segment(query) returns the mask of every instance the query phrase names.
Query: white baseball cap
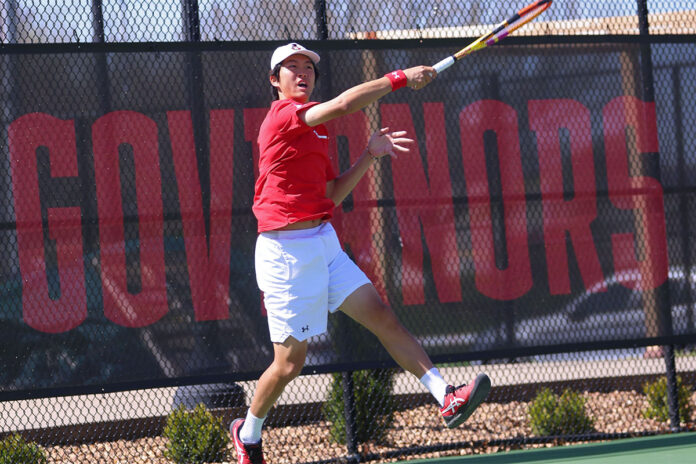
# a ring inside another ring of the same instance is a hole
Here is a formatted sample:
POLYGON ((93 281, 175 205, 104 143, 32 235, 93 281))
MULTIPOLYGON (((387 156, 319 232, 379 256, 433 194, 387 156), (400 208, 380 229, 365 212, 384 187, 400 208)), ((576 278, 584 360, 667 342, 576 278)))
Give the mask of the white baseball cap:
POLYGON ((318 54, 296 43, 289 43, 276 49, 272 55, 270 64, 271 66, 271 70, 275 68, 275 66, 282 62, 287 58, 295 54, 300 54, 309 57, 315 64, 319 62, 320 58, 318 54))

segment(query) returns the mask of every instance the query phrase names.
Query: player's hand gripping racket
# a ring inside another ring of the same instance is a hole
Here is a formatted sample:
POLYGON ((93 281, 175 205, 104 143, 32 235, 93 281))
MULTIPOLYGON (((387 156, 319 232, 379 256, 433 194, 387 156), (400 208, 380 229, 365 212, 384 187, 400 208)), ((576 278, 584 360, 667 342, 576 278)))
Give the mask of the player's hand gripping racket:
POLYGON ((457 61, 473 52, 495 44, 509 35, 513 32, 534 19, 547 9, 551 4, 553 0, 537 0, 519 11, 509 18, 498 25, 490 32, 482 36, 467 46, 456 53, 433 65, 438 74, 449 67, 457 61))

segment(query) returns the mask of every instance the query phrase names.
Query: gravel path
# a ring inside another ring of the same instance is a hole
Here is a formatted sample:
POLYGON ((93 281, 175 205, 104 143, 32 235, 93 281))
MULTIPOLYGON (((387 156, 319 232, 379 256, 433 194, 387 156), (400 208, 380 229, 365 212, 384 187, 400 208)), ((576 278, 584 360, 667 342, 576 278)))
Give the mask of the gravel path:
MULTIPOLYGON (((396 413, 394 426, 385 443, 362 445, 361 451, 365 453, 380 453, 394 451, 403 447, 462 442, 476 442, 532 436, 527 411, 528 403, 521 402, 485 403, 465 424, 454 430, 446 429, 442 424, 435 406, 424 406, 396 413)), ((345 456, 346 450, 344 446, 331 443, 329 439, 329 427, 325 422, 303 426, 269 428, 264 431, 264 450, 268 464, 285 464, 307 462, 345 456)), ((172 464, 163 456, 167 439, 156 437, 129 441, 119 441, 67 447, 52 447, 46 449, 50 464, 172 464)), ((595 429, 602 433, 622 433, 669 432, 667 424, 644 418, 641 413, 647 405, 644 395, 636 392, 614 392, 610 393, 584 393, 588 414, 595 419, 595 429)), ((483 445, 479 447, 425 454, 400 458, 401 460, 452 455, 488 453, 504 451, 503 447, 483 445)), ((228 460, 219 464, 234 464, 235 453, 230 445, 228 460)), ((693 428, 696 421, 696 410, 691 420, 687 425, 693 428)), ((696 406, 696 392, 692 396, 692 404, 696 406)), ((397 459, 379 461, 392 462, 397 459)))

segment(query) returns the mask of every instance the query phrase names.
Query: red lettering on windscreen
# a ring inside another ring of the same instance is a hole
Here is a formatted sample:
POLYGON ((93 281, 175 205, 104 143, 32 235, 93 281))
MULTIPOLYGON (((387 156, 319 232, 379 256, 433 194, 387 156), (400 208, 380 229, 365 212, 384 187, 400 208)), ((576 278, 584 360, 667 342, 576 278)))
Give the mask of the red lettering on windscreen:
MULTIPOLYGON (((243 111, 244 121, 244 140, 250 143, 252 152, 254 183, 258 177, 260 150, 258 143, 258 134, 261 126, 269 109, 267 108, 248 108, 243 111)), ((261 298, 260 308, 261 314, 266 315, 265 307, 263 302, 263 298, 261 298)))
POLYGON ((37 166, 37 149, 44 146, 49 153, 51 177, 78 177, 78 171, 74 123, 70 120, 62 120, 46 114, 32 113, 20 117, 9 126, 8 135, 16 220, 17 246, 22 283, 22 308, 24 321, 31 327, 42 332, 55 333, 68 331, 80 325, 87 315, 81 221, 81 211, 80 207, 47 208, 47 236, 44 235, 41 200, 37 166), (49 269, 46 263, 46 242, 55 242, 57 267, 49 269), (49 274, 58 280, 59 294, 54 300, 49 294, 49 274))
POLYGON ((657 128, 655 104, 643 102, 634 97, 625 96, 614 99, 605 107, 603 112, 608 184, 610 201, 619 209, 634 212, 636 233, 617 233, 612 235, 614 265, 615 271, 634 271, 638 273, 638 279, 631 279, 621 284, 643 290, 656 288, 667 280, 668 265, 665 216, 662 185, 653 177, 632 175, 629 166, 629 156, 641 155, 648 156, 658 152, 657 128), (637 153, 629 153, 627 146, 634 146, 637 153))
POLYGON ((186 111, 169 112, 167 116, 177 183, 191 293, 196 321, 220 320, 229 318, 230 256, 233 192, 234 110, 215 110, 210 112, 210 155, 209 162, 210 184, 210 214, 209 231, 207 235, 203 208, 201 187, 193 133, 193 125, 190 112, 186 111))
POLYGON ((519 140, 517 114, 513 108, 503 102, 491 100, 484 100, 469 105, 459 115, 462 152, 471 226, 472 253, 475 267, 475 281, 477 289, 486 296, 500 300, 512 300, 522 296, 532 288, 532 279, 527 236, 526 201, 519 140), (487 131, 491 131, 497 136, 498 156, 504 214, 504 233, 501 237, 507 258, 507 266, 502 270, 496 263, 494 243, 496 239, 494 231, 491 207, 491 194, 488 177, 484 136, 487 131))
POLYGON ((109 320, 126 327, 141 327, 154 323, 168 312, 167 303, 163 237, 163 208, 157 125, 153 120, 142 114, 130 111, 116 111, 101 117, 93 125, 92 130, 99 225, 101 271, 104 313, 109 320), (134 160, 135 172, 130 174, 135 177, 135 186, 138 215, 139 243, 127 245, 138 248, 140 267, 140 291, 135 294, 128 290, 127 281, 126 250, 121 182, 122 174, 119 163, 119 148, 125 145, 131 146, 134 160))
POLYGON ((588 288, 604 279, 590 226, 597 216, 597 206, 594 155, 592 143, 590 112, 583 104, 570 100, 536 100, 528 102, 530 128, 536 132, 539 160, 540 186, 542 201, 544 241, 546 254, 549 289, 551 294, 567 294, 571 292, 568 254, 566 244, 566 234, 570 238, 584 284, 588 288), (560 130, 568 131, 571 164, 572 170, 572 198, 564 199, 564 192, 570 188, 564 185, 560 130))
MULTIPOLYGON (((447 140, 445 132, 444 112, 442 103, 432 103, 423 105, 423 116, 425 122, 427 173, 417 143, 410 145, 410 153, 402 155, 392 163, 393 182, 402 254, 402 287, 404 305, 424 304, 423 237, 430 253, 433 278, 440 302, 461 301, 460 256, 455 229, 451 182, 447 154, 447 140)), ((382 125, 407 132, 411 138, 417 139, 410 107, 405 104, 381 105, 382 115, 382 125)))
MULTIPOLYGON (((426 272, 431 272, 439 302, 463 301, 462 282, 465 262, 473 261, 475 287, 484 296, 499 300, 515 300, 531 290, 533 283, 529 246, 528 199, 525 185, 517 110, 501 101, 484 100, 467 105, 458 115, 459 134, 447 133, 445 103, 423 103, 422 114, 415 115, 408 104, 382 104, 380 126, 407 131, 409 137, 422 139, 394 161, 381 160, 351 192, 351 200, 336 208, 333 222, 343 244, 372 281, 383 299, 387 297, 388 244, 401 242, 401 305, 425 304, 426 272), (452 177, 466 187, 463 209, 470 226, 456 222, 452 177), (463 173, 452 173, 448 151, 460 145, 463 173), (394 211, 388 205, 393 184, 394 211), (425 269, 426 253, 430 256, 431 269, 425 269), (395 216, 397 225, 386 222, 395 216)), ((124 327, 144 327, 161 319, 168 311, 165 265, 162 177, 160 139, 168 133, 176 185, 195 321, 229 319, 231 249, 236 238, 232 236, 235 132, 247 143, 237 153, 249 153, 256 171, 259 154, 257 134, 268 108, 249 108, 243 110, 243 133, 235 125, 235 110, 211 110, 208 165, 198 157, 191 114, 187 111, 167 112, 166 128, 159 128, 153 119, 134 111, 116 111, 102 116, 91 126, 99 236, 99 260, 104 316, 124 327), (200 166, 210 170, 210 216, 206 222, 200 166), (133 217, 124 217, 122 185, 131 181, 135 212, 133 217), (137 231, 137 239, 126 240, 126 222, 137 231), (122 172, 123 166, 134 166, 134 172, 122 172)), ((662 184, 643 164, 658 151, 656 106, 631 97, 616 97, 602 111, 609 202, 631 220, 609 222, 599 231, 592 229, 598 217, 597 171, 590 110, 574 100, 533 100, 528 103, 529 127, 536 139, 542 217, 531 224, 542 227, 549 294, 571 294, 570 252, 574 254, 585 289, 604 281, 602 264, 636 277, 619 281, 624 285, 642 290, 654 289, 667 279, 668 261, 662 184), (594 232, 611 237, 612 257, 600 256, 594 232)), ((65 332, 79 326, 87 316, 86 288, 81 199, 61 198, 60 207, 44 205, 53 185, 41 186, 39 159, 49 161, 51 182, 81 182, 74 122, 35 112, 18 118, 8 128, 19 268, 22 278, 22 311, 25 322, 34 329, 49 333, 65 332)), ((327 124, 330 134, 329 155, 338 173, 340 154, 353 165, 362 154, 374 127, 365 112, 357 112, 327 124)))
POLYGON ((252 153, 254 172, 254 180, 258 178, 258 171, 260 152, 257 138, 261 126, 265 117, 268 112, 268 108, 248 108, 243 111, 244 119, 244 139, 248 142, 250 142, 252 153))

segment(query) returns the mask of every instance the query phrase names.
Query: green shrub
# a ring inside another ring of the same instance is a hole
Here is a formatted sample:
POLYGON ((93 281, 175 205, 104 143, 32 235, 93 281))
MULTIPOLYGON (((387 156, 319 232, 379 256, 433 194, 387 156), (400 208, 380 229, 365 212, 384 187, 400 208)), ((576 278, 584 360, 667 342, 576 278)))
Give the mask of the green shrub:
POLYGON ((165 456, 178 464, 194 464, 221 461, 226 457, 229 438, 226 428, 222 425, 222 420, 213 416, 201 403, 192 411, 188 411, 181 405, 169 415, 163 434, 168 440, 165 456))
MULTIPOLYGON (((395 406, 392 393, 394 370, 363 370, 352 372, 355 410, 355 434, 357 443, 378 442, 383 441, 390 426, 392 426, 395 406)), ((335 372, 328 399, 323 408, 324 417, 331 423, 330 434, 332 440, 338 443, 346 444, 346 423, 344 407, 342 374, 335 372)))
MULTIPOLYGON (((669 409, 667 395, 667 380, 665 376, 651 383, 650 382, 643 384, 643 391, 647 398, 648 402, 648 406, 643 412, 644 417, 654 419, 665 422, 669 420, 669 409)), ((690 400, 691 393, 690 388, 683 384, 681 378, 677 376, 677 392, 680 421, 685 422, 691 418, 692 407, 690 400)))
POLYGON ((579 393, 566 389, 560 397, 547 388, 540 390, 529 408, 530 422, 533 432, 538 436, 577 435, 593 431, 594 420, 587 415, 585 408, 585 400, 579 393))
POLYGON ((47 459, 42 448, 36 444, 31 442, 27 443, 20 435, 16 434, 7 437, 0 442, 0 464, 43 464, 47 463, 47 459))

